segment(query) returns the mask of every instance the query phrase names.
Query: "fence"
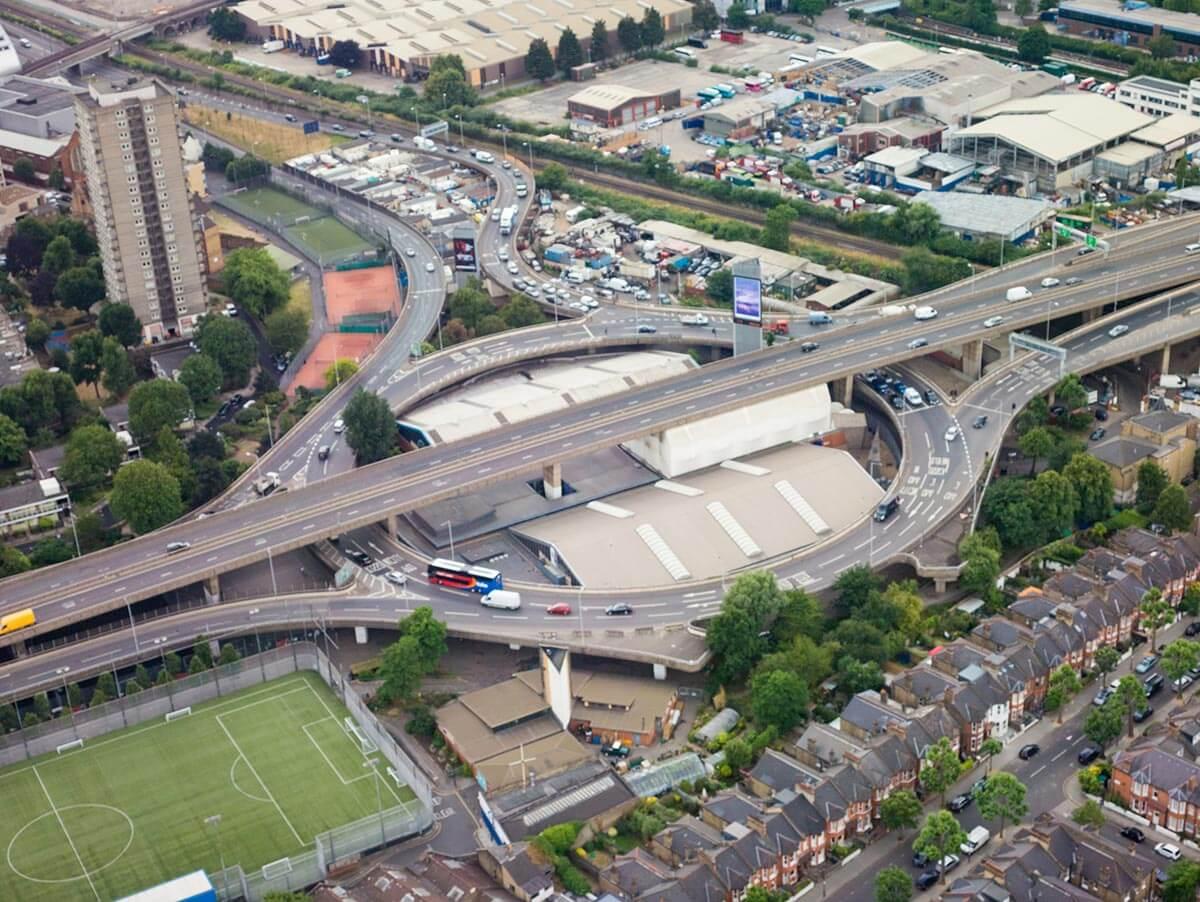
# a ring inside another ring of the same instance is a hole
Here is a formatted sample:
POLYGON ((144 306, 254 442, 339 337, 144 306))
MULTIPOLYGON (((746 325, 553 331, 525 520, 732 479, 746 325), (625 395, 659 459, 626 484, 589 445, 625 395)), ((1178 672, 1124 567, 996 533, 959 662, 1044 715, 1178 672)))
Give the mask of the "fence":
MULTIPOLYGON (((237 864, 211 876, 222 900, 242 898, 257 902, 270 890, 299 890, 323 879, 330 868, 366 851, 428 830, 433 824, 433 787, 314 642, 300 641, 269 649, 234 662, 192 675, 0 737, 0 768, 56 750, 60 745, 89 740, 120 729, 163 718, 169 712, 192 706, 304 670, 317 672, 348 710, 364 734, 375 744, 397 778, 414 792, 416 800, 341 826, 316 837, 312 850, 247 873, 237 864)), ((378 779, 392 779, 391 775, 380 774, 378 779)))

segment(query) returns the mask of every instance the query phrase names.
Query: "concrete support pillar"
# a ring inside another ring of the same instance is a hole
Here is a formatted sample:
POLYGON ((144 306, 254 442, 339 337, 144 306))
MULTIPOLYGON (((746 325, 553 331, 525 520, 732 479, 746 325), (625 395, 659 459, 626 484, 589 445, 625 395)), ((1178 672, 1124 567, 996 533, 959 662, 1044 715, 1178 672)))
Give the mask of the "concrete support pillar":
POLYGON ((221 600, 219 576, 215 575, 205 578, 203 584, 205 600, 207 604, 218 604, 221 600))
POLYGON ((550 500, 559 500, 562 496, 562 487, 561 464, 556 462, 543 466, 543 482, 544 496, 550 500))
POLYGON ((653 676, 655 680, 664 681, 667 679, 667 669, 665 665, 656 663, 652 665, 653 667, 653 676))
POLYGON ((935 586, 935 591, 940 594, 945 593, 948 587, 948 581, 943 578, 935 578, 934 582, 935 586))
POLYGON ((398 539, 397 515, 392 513, 387 515, 385 522, 385 527, 390 537, 394 540, 398 539))
POLYGON ((962 370, 965 375, 974 380, 980 378, 982 374, 983 348, 982 338, 963 344, 962 349, 962 370))
POLYGON ((1161 354, 1161 364, 1159 370, 1160 374, 1169 374, 1170 370, 1171 354, 1171 346, 1169 342, 1163 346, 1161 354))
POLYGON ((1095 320, 1101 316, 1101 308, 1099 307, 1085 309, 1082 314, 1082 322, 1086 324, 1095 320))
POLYGON ((830 394, 833 401, 838 402, 847 407, 851 406, 854 382, 852 374, 842 379, 830 383, 830 394))
POLYGON ((12 646, 15 657, 19 659, 28 656, 28 648, 26 643, 22 641, 12 646))

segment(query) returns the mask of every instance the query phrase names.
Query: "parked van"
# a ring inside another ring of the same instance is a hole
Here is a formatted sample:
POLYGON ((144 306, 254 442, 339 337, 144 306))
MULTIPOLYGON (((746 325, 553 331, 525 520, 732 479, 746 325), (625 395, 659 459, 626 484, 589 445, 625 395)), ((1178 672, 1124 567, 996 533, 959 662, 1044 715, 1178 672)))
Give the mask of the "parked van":
POLYGON ((982 848, 990 839, 990 831, 985 827, 981 825, 972 829, 968 834, 967 840, 960 845, 960 851, 965 855, 970 855, 982 848))
POLYGON ((519 592, 506 590, 494 590, 483 595, 481 602, 483 606, 503 610, 518 610, 521 606, 521 597, 519 592))
POLYGON ((695 59, 695 55, 694 51, 686 47, 676 47, 673 51, 675 55, 687 60, 691 60, 695 59))
POLYGON ((1159 378, 1159 387, 1169 389, 1182 389, 1187 386, 1187 382, 1182 376, 1169 374, 1162 374, 1159 378))
POLYGON ((566 281, 573 284, 581 284, 586 281, 585 277, 580 271, 573 269, 569 269, 565 274, 566 281))
POLYGON ((1014 302, 1026 300, 1032 297, 1032 292, 1027 288, 1023 286, 1016 286, 1018 287, 1009 288, 1006 293, 1006 300, 1009 302, 1014 302))
POLYGON ((834 323, 833 319, 829 313, 822 311, 810 311, 808 321, 810 326, 816 326, 834 323))

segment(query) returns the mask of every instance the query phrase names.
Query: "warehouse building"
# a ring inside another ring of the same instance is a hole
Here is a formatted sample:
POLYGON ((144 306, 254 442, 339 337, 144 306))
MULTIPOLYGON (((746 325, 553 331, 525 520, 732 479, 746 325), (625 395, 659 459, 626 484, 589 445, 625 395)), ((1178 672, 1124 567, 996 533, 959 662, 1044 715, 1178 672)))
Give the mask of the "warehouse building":
POLYGON ((567 102, 569 118, 573 120, 586 120, 608 128, 621 126, 650 118, 664 111, 678 108, 681 100, 680 88, 670 89, 661 93, 649 94, 643 91, 619 85, 598 84, 585 88, 569 98, 567 102))
POLYGON ((615 47, 617 23, 626 15, 640 21, 649 6, 658 10, 668 33, 679 33, 691 23, 691 5, 684 0, 557 0, 549 7, 527 0, 424 0, 414 3, 403 0, 348 0, 334 8, 318 0, 247 0, 233 7, 247 24, 247 35, 254 40, 283 40, 288 48, 312 57, 328 52, 336 41, 351 40, 364 48, 370 68, 397 78, 418 79, 427 75, 435 57, 454 53, 462 59, 470 82, 476 87, 524 77, 525 56, 532 41, 541 37, 554 49, 563 30, 569 27, 584 41, 598 20, 604 20, 613 32, 610 38, 615 47))
POLYGON ((1042 225, 1052 220, 1055 212, 1051 204, 1043 200, 1003 196, 931 191, 916 195, 913 202, 926 204, 938 212, 943 227, 963 239, 976 241, 1003 240, 1009 243, 1018 243, 1035 234, 1042 225))
POLYGON ((940 151, 945 126, 938 122, 910 117, 899 117, 894 119, 876 123, 861 122, 846 126, 838 136, 839 154, 854 159, 865 156, 890 147, 920 147, 930 151, 940 151))
POLYGON ((1132 134, 1128 142, 1099 154, 1096 159, 1094 175, 1114 183, 1121 187, 1138 187, 1148 176, 1171 171, 1176 162, 1200 137, 1200 119, 1183 112, 1153 120, 1150 124, 1132 134))
POLYGON ((734 140, 749 136, 762 129, 776 118, 776 104, 766 98, 743 96, 703 113, 703 129, 707 134, 734 140))
POLYGON ((1152 118, 1136 112, 1114 101, 1086 92, 1069 92, 1011 101, 979 111, 978 121, 954 134, 950 140, 950 152, 974 161, 978 166, 1000 166, 1005 178, 1027 193, 1064 191, 1092 175, 1096 156, 1127 141, 1132 134, 1152 123, 1152 118))
POLYGON ((1193 14, 1152 7, 1145 3, 1118 4, 1108 0, 1061 0, 1058 6, 1057 25, 1069 34, 1118 43, 1122 45, 1145 48, 1154 37, 1164 34, 1176 42, 1175 52, 1177 56, 1190 56, 1200 53, 1200 20, 1193 14))

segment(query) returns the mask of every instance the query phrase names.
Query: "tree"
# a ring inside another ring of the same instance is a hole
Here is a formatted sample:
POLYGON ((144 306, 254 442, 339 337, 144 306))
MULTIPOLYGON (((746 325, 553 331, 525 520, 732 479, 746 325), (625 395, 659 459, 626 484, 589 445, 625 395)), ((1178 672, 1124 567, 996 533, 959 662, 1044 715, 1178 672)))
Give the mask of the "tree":
POLYGON ((199 659, 204 669, 210 669, 213 665, 213 652, 208 637, 201 633, 195 640, 193 644, 192 651, 194 659, 199 659))
POLYGON ((75 264, 75 253, 70 241, 65 235, 58 235, 49 242, 43 254, 41 266, 42 270, 47 271, 57 277, 75 264))
POLYGON ((762 245, 770 249, 787 252, 790 248, 790 240, 791 224, 796 218, 796 211, 790 203, 782 202, 777 204, 769 210, 766 216, 761 241, 762 245))
POLYGON ((1200 583, 1190 583, 1184 593, 1179 606, 1179 612, 1193 617, 1200 616, 1200 583))
POLYGON ((1147 701, 1144 688, 1138 679, 1130 674, 1120 678, 1114 695, 1108 701, 1117 705, 1124 714, 1127 726, 1127 736, 1133 738, 1133 715, 1147 705, 1147 701))
POLYGON ((1200 663, 1200 644, 1187 639, 1178 639, 1169 643, 1163 648, 1160 662, 1163 673, 1173 682, 1179 679, 1200 663))
POLYGON ((443 54, 434 58, 426 84, 424 96, 428 104, 439 103, 438 109, 444 109, 448 106, 469 106, 475 104, 477 100, 476 92, 469 83, 461 57, 455 54, 443 54))
POLYGON ((191 498, 196 487, 197 481, 190 459, 181 441, 170 427, 164 426, 155 438, 150 453, 150 458, 163 466, 179 483, 181 496, 181 500, 185 502, 191 498))
POLYGON ((129 420, 131 429, 139 443, 148 444, 165 425, 175 429, 186 417, 191 407, 190 395, 184 385, 169 379, 154 379, 135 386, 129 397, 129 420))
MULTIPOLYGON (((914 850, 932 861, 940 863, 946 856, 957 853, 960 847, 968 837, 951 811, 940 810, 931 813, 926 819, 913 845, 914 850)), ((947 871, 943 871, 940 878, 945 882, 947 871)))
POLYGON ((1161 34, 1150 39, 1147 43, 1147 47, 1153 59, 1168 59, 1175 56, 1176 45, 1174 40, 1168 34, 1161 34))
POLYGON ((1149 631, 1151 639, 1151 653, 1156 651, 1156 639, 1158 631, 1174 622, 1175 612, 1169 603, 1163 598, 1160 590, 1156 587, 1148 590, 1143 597, 1140 606, 1140 626, 1145 630, 1149 631))
POLYGON ((723 748, 725 755, 725 760, 735 775, 739 775, 742 771, 752 763, 753 753, 748 743, 740 737, 736 737, 729 740, 723 748))
POLYGON ((51 334, 51 329, 44 319, 37 318, 33 318, 28 321, 25 337, 26 343, 30 348, 37 350, 43 350, 46 342, 49 338, 51 334))
POLYGON ((1052 51, 1050 38, 1040 23, 1035 23, 1022 32, 1018 39, 1017 46, 1019 59, 1025 62, 1037 64, 1042 64, 1052 51))
POLYGON ((530 298, 523 294, 515 294, 499 313, 506 328, 520 328, 545 322, 545 316, 539 306, 530 298))
POLYGON ((27 448, 27 438, 23 429, 12 419, 4 414, 0 414, 0 467, 8 467, 15 466, 23 461, 27 448))
POLYGON ((933 253, 925 247, 916 247, 905 252, 900 259, 905 269, 904 286, 909 293, 917 293, 933 290, 955 281, 971 277, 972 271, 970 264, 965 260, 933 253))
POLYGON ((64 306, 86 311, 105 296, 105 285, 103 279, 92 266, 73 266, 58 276, 54 284, 54 294, 64 306))
POLYGON ((642 47, 653 48, 662 43, 665 38, 665 27, 660 13, 652 6, 648 6, 645 10, 639 29, 642 47))
POLYGON ((193 655, 189 662, 188 669, 188 673, 193 675, 202 673, 206 670, 211 668, 211 661, 206 665, 204 660, 198 655, 193 655))
POLYGON ((1054 389, 1054 396, 1057 402, 1064 406, 1068 412, 1078 410, 1086 405, 1088 392, 1079 375, 1075 373, 1069 373, 1058 382, 1054 389))
POLYGON ((224 175, 227 181, 236 184, 251 181, 266 175, 270 170, 270 164, 248 152, 240 157, 235 157, 225 166, 224 175))
POLYGON ((959 585, 967 591, 974 592, 989 598, 997 594, 997 582, 1001 573, 1000 552, 980 531, 969 534, 960 544, 958 553, 963 563, 959 578, 959 585))
POLYGON ((1036 514, 1041 526, 1043 539, 1058 539, 1069 533, 1073 525, 1078 503, 1072 484, 1064 475, 1052 470, 1045 470, 1035 478, 1029 490, 1029 500, 1031 508, 1036 514))
POLYGON ((348 69, 352 70, 358 67, 361 57, 361 49, 357 42, 350 40, 340 40, 334 42, 329 51, 329 62, 332 67, 348 69))
POLYGON ((590 58, 592 62, 598 62, 607 58, 610 52, 609 45, 609 34, 605 20, 601 19, 594 22, 590 38, 590 58))
POLYGON ((1047 456, 1053 449, 1055 442, 1053 434, 1045 426, 1039 426, 1030 429, 1019 437, 1018 444, 1022 454, 1031 459, 1030 477, 1034 475, 1038 458, 1047 456))
POLYGON ((1167 873, 1167 879, 1162 886, 1162 896, 1163 902, 1194 902, 1197 892, 1200 887, 1200 864, 1187 859, 1183 859, 1171 865, 1167 873))
POLYGON ((915 828, 924 808, 915 793, 910 790, 895 790, 881 802, 879 812, 882 823, 890 831, 898 831, 897 840, 901 839, 904 830, 915 828))
POLYGON ((32 161, 26 157, 18 157, 13 164, 13 177, 17 180, 29 184, 36 182, 36 170, 32 161))
POLYGON ((227 42, 240 42, 245 39, 246 27, 246 22, 229 7, 219 7, 208 14, 208 33, 216 40, 227 42))
POLYGON ((713 3, 709 0, 698 0, 692 7, 692 25, 701 32, 710 32, 718 28, 720 24, 720 17, 713 3))
POLYGON ((404 636, 385 648, 376 672, 382 683, 378 693, 381 700, 385 702, 395 702, 411 698, 419 686, 424 672, 421 652, 417 639, 412 636, 404 636))
POLYGON ((193 405, 200 405, 212 399, 220 390, 222 382, 221 368, 213 358, 203 353, 196 353, 186 358, 181 366, 177 379, 185 387, 193 405))
POLYGON ((839 617, 851 617, 868 607, 881 590, 881 581, 869 566, 860 564, 846 569, 838 576, 833 585, 836 596, 834 608, 839 617))
POLYGON ((6 577, 28 571, 32 567, 28 557, 19 550, 9 545, 0 545, 0 577, 6 577))
POLYGON ((1032 397, 1027 405, 1017 416, 1014 427, 1018 436, 1035 427, 1043 425, 1047 422, 1049 414, 1049 405, 1046 399, 1041 396, 1032 397))
POLYGON ((1111 514, 1113 505, 1113 488, 1111 474, 1107 466, 1099 460, 1086 453, 1076 453, 1069 461, 1062 471, 1075 489, 1078 505, 1077 518, 1082 524, 1087 525, 1106 519, 1111 514))
POLYGON ((440 660, 447 653, 446 636, 446 625, 434 618, 432 609, 428 606, 420 606, 398 623, 400 636, 411 636, 416 639, 423 671, 430 674, 435 671, 440 660))
POLYGON ((706 627, 706 642, 716 660, 713 670, 714 681, 722 684, 736 682, 744 678, 767 650, 768 638, 765 634, 766 628, 781 602, 780 593, 774 575, 768 572, 756 571, 740 575, 731 586, 722 603, 721 610, 706 627))
POLYGON ((474 330, 484 316, 496 313, 496 308, 478 279, 472 278, 450 296, 448 306, 450 317, 461 320, 469 329, 474 330))
POLYGON ((538 186, 550 191, 558 191, 565 187, 569 178, 569 174, 565 166, 557 162, 547 164, 538 177, 538 186))
POLYGON ((71 559, 75 556, 73 547, 61 538, 53 537, 38 541, 29 552, 29 559, 32 566, 38 568, 64 562, 71 559))
POLYGON ((1026 786, 1011 774, 1002 771, 988 777, 984 787, 977 796, 977 800, 981 814, 988 819, 1000 818, 999 837, 1003 838, 1006 821, 1016 822, 1028 812, 1026 801, 1026 786))
POLYGON ((637 52, 642 47, 642 33, 637 21, 630 16, 626 16, 619 21, 617 31, 618 42, 625 53, 631 55, 637 52))
POLYGON ((1105 824, 1106 819, 1101 805, 1095 799, 1088 799, 1072 812, 1072 819, 1081 826, 1099 829, 1105 824))
POLYGON ((706 293, 714 301, 721 305, 728 306, 732 305, 733 285, 733 279, 732 272, 724 267, 709 274, 706 278, 706 293))
POLYGON ((237 157, 231 149, 209 142, 204 145, 201 158, 206 172, 224 173, 229 164, 237 157))
POLYGON ((1077 673, 1068 664, 1063 664, 1050 675, 1047 692, 1044 700, 1045 710, 1058 713, 1057 722, 1060 726, 1062 722, 1062 710, 1070 698, 1079 691, 1082 685, 1077 673))
POLYGON ((71 341, 70 373, 76 384, 88 383, 94 386, 98 399, 99 397, 99 383, 102 372, 103 335, 95 330, 89 330, 75 336, 71 341))
POLYGON ((220 316, 210 316, 201 321, 197 335, 197 340, 200 350, 216 361, 224 377, 224 384, 231 387, 245 385, 249 377, 249 372, 257 357, 257 346, 254 338, 248 327, 238 319, 220 316))
POLYGON ((757 674, 751 682, 751 706, 755 721, 761 726, 775 726, 780 735, 785 735, 806 718, 809 701, 808 687, 798 675, 789 671, 778 670, 773 672, 757 674))
POLYGON ((1019 17, 1024 18, 1032 14, 1033 6, 1032 0, 1016 0, 1014 7, 1014 11, 1019 17))
POLYGON ((1151 514, 1162 492, 1170 483, 1170 479, 1166 471, 1153 460, 1148 458, 1137 467, 1136 499, 1135 503, 1138 511, 1144 514, 1151 514))
POLYGON ((1003 751, 1003 743, 994 737, 989 737, 980 744, 979 755, 981 757, 986 755, 988 759, 986 775, 990 775, 991 768, 993 759, 1003 751))
POLYGON ((225 643, 221 648, 218 663, 222 665, 227 665, 237 662, 241 657, 235 645, 231 643, 225 643))
POLYGON ((902 868, 895 866, 889 866, 879 871, 875 877, 874 894, 875 902, 907 902, 913 897, 913 885, 911 877, 902 868))
POLYGON ((729 28, 739 30, 747 29, 750 25, 750 17, 748 12, 744 7, 737 5, 733 5, 727 10, 726 17, 726 22, 729 28))
POLYGON ((309 322, 308 316, 303 311, 283 308, 274 311, 265 320, 265 329, 267 340, 275 354, 295 354, 302 348, 308 336, 309 322))
POLYGON ((136 371, 125 348, 117 339, 106 337, 103 343, 101 362, 103 371, 102 384, 113 396, 120 397, 127 392, 137 379, 136 371))
POLYGON ((343 417, 346 427, 347 443, 355 453, 359 464, 371 463, 389 456, 392 452, 396 439, 395 419, 385 399, 359 388, 344 409, 343 417))
POLYGON ((1164 525, 1173 530, 1184 530, 1190 526, 1192 519, 1190 507, 1185 490, 1179 484, 1171 484, 1162 491, 1154 508, 1152 515, 1153 520, 1164 525))
POLYGON ((942 230, 940 216, 932 206, 922 203, 915 203, 899 207, 891 217, 891 222, 905 244, 927 244, 936 238, 942 230))
POLYGON ((556 58, 557 67, 565 76, 569 75, 570 70, 584 62, 583 50, 577 37, 572 29, 567 27, 560 34, 557 47, 556 58))
POLYGON ((926 749, 923 764, 920 769, 919 777, 922 788, 928 793, 937 793, 940 797, 940 807, 945 808, 945 792, 956 782, 962 772, 962 765, 958 753, 944 736, 926 749))
POLYGON ((143 534, 167 524, 180 516, 183 511, 179 482, 167 469, 157 462, 146 460, 137 460, 121 468, 114 479, 110 505, 117 516, 126 521, 135 533, 143 534))
POLYGON ((351 359, 341 358, 336 360, 325 372, 324 377, 326 390, 331 391, 355 375, 359 368, 357 362, 351 359))
POLYGON ((79 427, 73 431, 66 445, 64 460, 60 473, 64 480, 72 487, 86 489, 98 486, 117 470, 125 455, 125 446, 112 431, 102 425, 88 425, 79 427))
POLYGON ((1115 669, 1120 659, 1120 652, 1115 648, 1111 646, 1102 646, 1096 650, 1093 658, 1096 669, 1100 674, 1101 682, 1106 682, 1106 678, 1107 674, 1115 669))
POLYGON ((223 285, 226 293, 239 305, 261 320, 287 301, 290 290, 290 279, 264 248, 238 248, 228 254, 222 274, 223 285))
POLYGON ((1105 704, 1099 707, 1092 706, 1089 710, 1084 725, 1084 732, 1087 737, 1102 747, 1106 746, 1121 735, 1126 714, 1124 706, 1120 702, 1110 698, 1105 704))

